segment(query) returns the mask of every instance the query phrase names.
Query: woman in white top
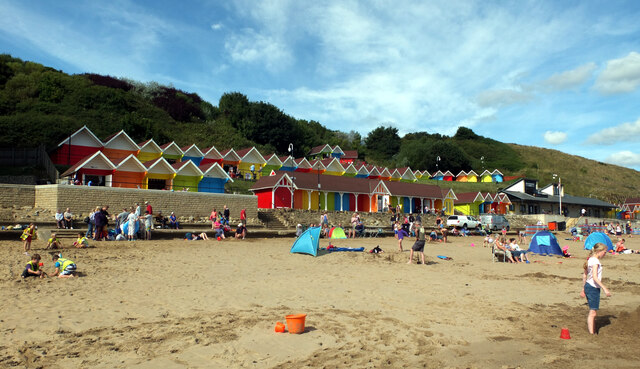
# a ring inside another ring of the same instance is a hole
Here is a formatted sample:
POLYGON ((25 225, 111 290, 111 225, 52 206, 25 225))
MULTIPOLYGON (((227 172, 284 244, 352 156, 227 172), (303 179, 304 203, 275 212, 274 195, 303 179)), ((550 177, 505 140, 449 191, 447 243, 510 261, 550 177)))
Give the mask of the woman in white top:
POLYGON ((590 334, 595 334, 595 318, 599 309, 600 295, 600 290, 603 289, 607 297, 611 297, 611 293, 601 281, 602 275, 602 266, 600 261, 606 254, 607 250, 607 246, 601 243, 596 243, 590 253, 589 258, 584 265, 583 282, 584 286, 580 296, 588 298, 589 311, 587 321, 588 330, 590 334))

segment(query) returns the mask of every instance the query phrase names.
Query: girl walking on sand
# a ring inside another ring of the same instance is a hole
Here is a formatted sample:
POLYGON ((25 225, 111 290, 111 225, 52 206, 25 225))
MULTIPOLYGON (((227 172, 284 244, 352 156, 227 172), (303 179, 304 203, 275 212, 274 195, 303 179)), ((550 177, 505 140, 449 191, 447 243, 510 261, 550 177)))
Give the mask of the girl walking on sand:
POLYGON ((588 260, 584 263, 583 283, 584 287, 581 293, 581 297, 586 297, 589 305, 589 311, 587 319, 587 326, 590 334, 595 334, 595 318, 599 309, 600 297, 600 290, 602 289, 608 297, 612 296, 610 292, 602 282, 602 266, 600 260, 607 254, 607 246, 601 243, 596 243, 590 253, 588 260))

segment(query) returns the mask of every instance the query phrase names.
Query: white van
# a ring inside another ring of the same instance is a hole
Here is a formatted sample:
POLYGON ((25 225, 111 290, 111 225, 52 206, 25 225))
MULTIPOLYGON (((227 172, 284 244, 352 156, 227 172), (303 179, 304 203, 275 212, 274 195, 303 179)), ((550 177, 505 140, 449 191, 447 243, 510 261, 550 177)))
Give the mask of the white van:
POLYGON ((485 214, 480 216, 480 221, 484 229, 489 229, 495 231, 500 230, 504 227, 509 231, 510 227, 508 220, 502 215, 492 214, 485 214))

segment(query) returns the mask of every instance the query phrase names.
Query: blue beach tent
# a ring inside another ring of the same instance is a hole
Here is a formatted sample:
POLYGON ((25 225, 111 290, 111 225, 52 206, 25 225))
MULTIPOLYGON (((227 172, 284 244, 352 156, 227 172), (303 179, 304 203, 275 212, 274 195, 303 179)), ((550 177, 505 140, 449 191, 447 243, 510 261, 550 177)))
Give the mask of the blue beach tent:
POLYGON ((314 227, 308 229, 301 234, 296 240, 293 245, 290 252, 293 253, 299 253, 308 254, 316 257, 319 249, 319 243, 321 227, 314 227))
POLYGON ((529 252, 545 255, 556 255, 563 256, 563 252, 555 236, 551 233, 547 231, 538 231, 532 238, 529 247, 529 252))
POLYGON ((584 245, 584 250, 591 250, 596 243, 602 243, 606 245, 609 251, 614 249, 613 243, 610 238, 605 233, 599 232, 592 232, 586 239, 584 245))

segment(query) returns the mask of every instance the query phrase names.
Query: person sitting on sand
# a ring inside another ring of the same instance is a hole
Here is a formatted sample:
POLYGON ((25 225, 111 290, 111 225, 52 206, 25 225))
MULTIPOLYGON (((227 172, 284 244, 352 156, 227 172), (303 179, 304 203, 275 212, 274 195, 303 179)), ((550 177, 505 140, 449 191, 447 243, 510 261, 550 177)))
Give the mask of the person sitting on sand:
POLYGON ((56 233, 52 233, 50 239, 49 237, 47 245, 45 249, 55 249, 62 248, 62 246, 61 242, 57 240, 57 235, 56 233))
POLYGON ((69 278, 74 277, 77 268, 76 263, 68 259, 64 258, 57 254, 52 256, 52 260, 56 263, 54 265, 55 269, 52 275, 61 278, 69 278))
POLYGON ((440 240, 441 238, 440 234, 439 236, 438 233, 439 229, 432 229, 431 233, 430 231, 429 240, 430 242, 434 242, 440 240))
POLYGON ((488 235, 484 237, 483 243, 483 247, 487 247, 491 246, 494 242, 495 240, 489 235, 488 235))
POLYGON ((80 232, 79 231, 78 236, 77 240, 72 244, 77 248, 86 248, 89 246, 88 241, 88 240, 82 232, 80 232))
POLYGON ((203 232, 199 234, 192 233, 191 235, 191 239, 189 240, 210 240, 205 232, 203 232))
POLYGON ((224 230, 223 225, 220 220, 217 219, 215 222, 215 233, 216 231, 215 237, 218 238, 225 239, 224 230))
POLYGON ((31 260, 31 261, 27 263, 25 268, 21 276, 22 278, 35 277, 43 278, 47 276, 47 275, 44 271, 40 270, 41 263, 40 262, 41 258, 39 254, 33 254, 31 260))
POLYGON ((238 239, 243 239, 244 241, 247 231, 247 230, 243 223, 239 223, 237 228, 235 232, 235 238, 238 239))
POLYGON ((511 251, 505 247, 503 240, 501 237, 497 237, 495 241, 494 242, 494 247, 498 250, 500 250, 498 252, 504 253, 505 257, 505 261, 508 259, 510 263, 516 263, 516 262, 513 258, 511 251))
POLYGON ((639 250, 635 250, 627 249, 625 246, 625 238, 621 239, 616 243, 616 252, 623 254, 639 254, 640 252, 639 250))

